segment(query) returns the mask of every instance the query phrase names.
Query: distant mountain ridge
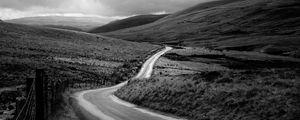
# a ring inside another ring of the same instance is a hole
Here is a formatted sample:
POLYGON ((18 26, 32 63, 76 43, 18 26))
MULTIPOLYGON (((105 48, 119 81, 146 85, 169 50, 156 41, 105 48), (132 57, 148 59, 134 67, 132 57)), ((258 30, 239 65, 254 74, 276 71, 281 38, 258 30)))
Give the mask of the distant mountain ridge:
POLYGON ((167 16, 169 14, 165 14, 161 15, 140 15, 132 17, 131 17, 125 19, 114 21, 108 24, 101 26, 90 31, 88 32, 95 33, 101 33, 114 31, 127 28, 143 25, 150 23, 151 23, 160 19, 167 16))
POLYGON ((76 27, 68 26, 52 25, 43 25, 43 26, 51 28, 64 29, 68 30, 79 31, 83 32, 84 30, 76 27))
POLYGON ((55 27, 62 26, 60 27, 66 26, 76 28, 78 28, 86 31, 98 26, 102 25, 108 21, 104 19, 95 17, 69 17, 63 16, 38 16, 36 17, 29 17, 14 19, 10 20, 6 20, 6 22, 13 23, 30 25, 34 25, 45 26, 43 25, 50 26, 57 26, 55 27))
POLYGON ((134 41, 161 43, 176 45, 195 46, 199 47, 203 46, 215 49, 237 50, 246 51, 258 51, 273 54, 293 54, 298 51, 299 53, 300 43, 300 0, 220 0, 216 1, 197 5, 194 7, 181 11, 152 23, 141 26, 111 32, 102 34, 102 35, 134 41), (213 7, 203 7, 203 6, 208 4, 213 7))

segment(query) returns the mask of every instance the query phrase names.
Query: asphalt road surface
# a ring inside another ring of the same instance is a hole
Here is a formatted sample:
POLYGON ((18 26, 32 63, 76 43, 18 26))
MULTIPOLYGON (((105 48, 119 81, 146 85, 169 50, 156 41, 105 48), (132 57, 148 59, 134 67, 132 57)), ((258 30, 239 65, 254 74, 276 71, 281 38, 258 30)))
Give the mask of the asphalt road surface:
MULTIPOLYGON (((83 92, 76 93, 76 99, 78 103, 78 105, 84 110, 81 110, 82 115, 83 115, 87 116, 85 118, 89 120, 181 120, 178 118, 172 117, 153 112, 149 110, 145 109, 119 99, 112 94, 121 87, 127 84, 127 81, 112 87, 93 90, 81 91, 83 92)), ((171 47, 166 47, 165 49, 157 53, 147 60, 143 65, 141 69, 138 74, 134 78, 138 79, 149 78, 150 78, 155 63, 159 57, 168 51, 172 49, 171 47)))

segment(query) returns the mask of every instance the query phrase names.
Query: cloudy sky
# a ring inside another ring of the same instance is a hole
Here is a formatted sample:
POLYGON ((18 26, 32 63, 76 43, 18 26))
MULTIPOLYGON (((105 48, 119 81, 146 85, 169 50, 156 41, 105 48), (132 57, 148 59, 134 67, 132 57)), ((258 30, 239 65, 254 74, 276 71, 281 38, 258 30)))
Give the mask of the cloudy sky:
POLYGON ((195 5, 199 3, 213 0, 0 0, 0 19, 11 19, 23 17, 52 15, 73 16, 89 16, 108 17, 115 18, 134 15, 154 13, 172 13, 195 5))

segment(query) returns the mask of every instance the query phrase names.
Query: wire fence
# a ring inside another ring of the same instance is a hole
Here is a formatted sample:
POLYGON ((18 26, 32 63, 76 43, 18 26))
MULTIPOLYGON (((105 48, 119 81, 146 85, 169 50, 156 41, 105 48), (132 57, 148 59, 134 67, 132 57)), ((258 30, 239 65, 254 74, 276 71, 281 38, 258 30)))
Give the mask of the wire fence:
MULTIPOLYGON (((110 76, 105 76, 101 79, 88 80, 80 81, 76 81, 68 79, 60 80, 62 79, 49 79, 46 73, 46 69, 36 69, 35 73, 35 78, 28 78, 26 81, 26 97, 22 97, 22 99, 17 99, 15 117, 12 119, 17 120, 49 120, 50 116, 56 113, 60 106, 63 100, 63 93, 71 89, 75 89, 79 90, 97 88, 105 86, 110 86, 118 83, 122 81, 127 80, 126 76, 129 77, 131 76, 127 73, 133 73, 132 69, 137 71, 142 64, 142 62, 134 61, 128 61, 128 64, 125 63, 124 65, 110 76), (131 67, 135 65, 137 67, 131 67)), ((147 54, 145 60, 152 56, 154 52, 155 53, 159 51, 164 48, 153 50, 147 54)))
POLYGON ((29 85, 30 90, 27 96, 25 103, 22 107, 20 111, 16 116, 16 119, 14 120, 35 120, 35 115, 34 111, 35 107, 35 99, 34 92, 35 90, 34 85, 33 83, 30 87, 29 85))
POLYGON ((103 80, 89 80, 82 82, 78 82, 67 80, 49 80, 47 75, 46 74, 45 70, 41 69, 37 69, 36 72, 35 78, 28 78, 26 81, 26 96, 25 98, 17 99, 16 114, 14 118, 14 120, 48 120, 50 115, 51 116, 56 112, 60 105, 63 99, 63 95, 62 95, 66 90, 73 89, 96 88, 102 86, 108 86, 112 84, 114 84, 113 83, 103 80))

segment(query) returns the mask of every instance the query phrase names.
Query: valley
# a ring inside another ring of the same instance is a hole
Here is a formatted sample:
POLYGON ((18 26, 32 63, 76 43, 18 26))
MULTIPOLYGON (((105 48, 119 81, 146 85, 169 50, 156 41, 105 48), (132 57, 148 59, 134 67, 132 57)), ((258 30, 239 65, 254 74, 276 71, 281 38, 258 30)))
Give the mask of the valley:
POLYGON ((299 38, 299 15, 296 11, 300 11, 299 1, 295 0, 233 0, 221 0, 217 1, 196 5, 193 7, 175 13, 157 21, 149 24, 111 32, 107 33, 102 33, 102 35, 133 41, 141 42, 145 41, 155 43, 159 43, 173 45, 199 47, 205 47, 213 49, 226 50, 249 51, 254 51, 271 54, 298 57, 299 55, 299 47, 300 43, 299 38))
POLYGON ((148 0, 146 5, 133 0, 124 1, 102 0, 85 1, 66 1, 62 2, 55 1, 56 8, 48 9, 49 5, 40 11, 23 12, 37 9, 43 6, 42 2, 36 5, 27 1, 24 8, 15 9, 12 5, 23 2, 0 1, 0 52, 0 120, 28 120, 38 116, 37 111, 39 105, 44 106, 41 119, 50 120, 96 120, 100 119, 115 120, 206 120, 296 120, 300 118, 300 20, 300 0, 205 0, 201 1, 193 0, 183 2, 179 0, 165 1, 148 0), (36 80, 40 80, 46 83, 37 85, 36 80), (46 71, 39 77, 38 70, 46 71), (30 88, 26 85, 35 78, 30 88), (20 115, 24 107, 25 118, 20 115), (60 7, 66 4, 71 7, 60 7), (198 4, 189 4, 195 1, 198 4))

